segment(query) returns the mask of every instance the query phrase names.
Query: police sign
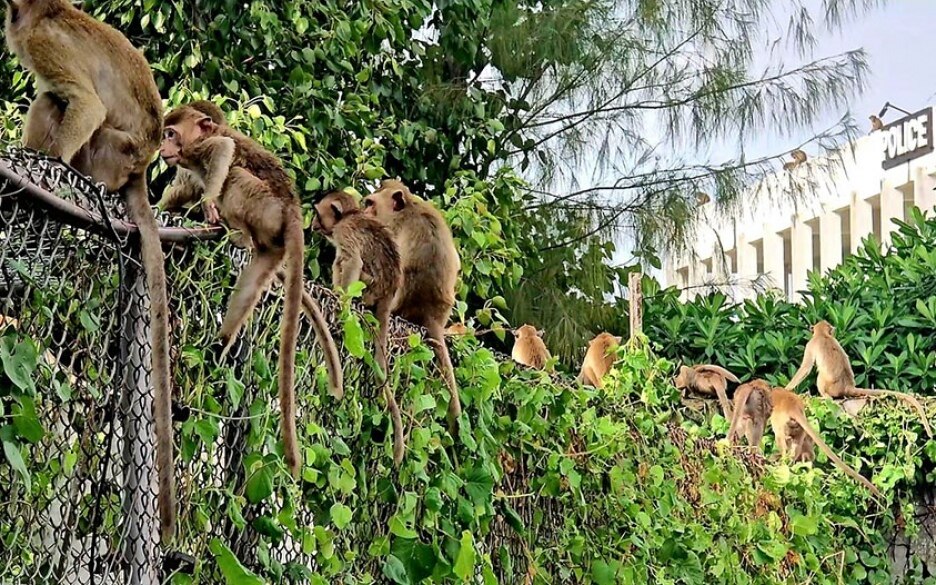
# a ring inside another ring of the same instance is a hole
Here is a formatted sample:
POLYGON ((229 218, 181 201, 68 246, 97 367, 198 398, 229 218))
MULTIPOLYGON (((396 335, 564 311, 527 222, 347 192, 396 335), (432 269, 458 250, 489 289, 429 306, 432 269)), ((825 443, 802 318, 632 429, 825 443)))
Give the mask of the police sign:
POLYGON ((932 123, 932 108, 927 108, 882 127, 884 157, 882 167, 886 170, 918 157, 934 151, 934 141, 932 123))

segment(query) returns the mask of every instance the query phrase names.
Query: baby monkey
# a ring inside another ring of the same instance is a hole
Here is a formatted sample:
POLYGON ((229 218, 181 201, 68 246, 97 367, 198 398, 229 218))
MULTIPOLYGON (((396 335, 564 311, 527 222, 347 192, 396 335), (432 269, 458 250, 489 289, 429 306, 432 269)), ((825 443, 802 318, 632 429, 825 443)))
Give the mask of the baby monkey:
POLYGON ((616 358, 615 351, 622 341, 622 337, 612 335, 606 332, 602 332, 590 341, 582 366, 580 373, 577 379, 580 383, 588 384, 599 389, 603 388, 603 378, 611 369, 616 358))
MULTIPOLYGON (((365 283, 362 300, 365 306, 372 307, 379 324, 378 336, 376 342, 376 357, 385 383, 389 378, 388 359, 389 325, 395 297, 404 282, 399 251, 392 234, 384 224, 375 218, 364 214, 353 196, 343 191, 336 191, 328 194, 315 205, 316 215, 312 223, 312 229, 320 233, 336 247, 336 256, 332 268, 333 287, 346 289, 353 283, 359 280, 365 283)), ((404 454, 404 442, 400 410, 390 384, 384 384, 386 398, 393 422, 394 434, 394 463, 400 465, 404 454)))
POLYGON ((516 338, 512 352, 512 357, 516 362, 535 369, 544 370, 548 361, 552 358, 542 338, 544 331, 535 329, 532 325, 526 324, 513 331, 516 338))

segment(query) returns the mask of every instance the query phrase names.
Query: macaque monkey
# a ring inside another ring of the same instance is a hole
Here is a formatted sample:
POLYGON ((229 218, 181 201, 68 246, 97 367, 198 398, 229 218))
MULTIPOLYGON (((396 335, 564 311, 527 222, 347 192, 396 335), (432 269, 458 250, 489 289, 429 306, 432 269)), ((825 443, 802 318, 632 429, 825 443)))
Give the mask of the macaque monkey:
POLYGON ((221 220, 248 240, 253 251, 253 257, 238 279, 221 327, 221 358, 225 355, 278 269, 285 261, 284 310, 281 326, 278 379, 285 461, 293 476, 298 475, 301 463, 296 434, 296 420, 294 388, 295 356, 303 294, 303 274, 304 246, 301 207, 291 181, 277 158, 252 140, 228 126, 215 123, 210 115, 190 106, 181 106, 166 115, 164 134, 160 153, 167 164, 186 169, 183 180, 202 189, 202 207, 209 222, 217 223, 221 220), (253 169, 263 169, 255 174, 253 169))
POLYGON ((707 193, 701 192, 697 192, 695 195, 697 206, 701 206, 706 204, 711 201, 711 197, 707 193))
POLYGON ((124 198, 130 218, 139 228, 142 260, 150 301, 151 378, 154 390, 153 411, 156 439, 156 465, 158 472, 158 503, 163 543, 168 543, 174 535, 176 518, 171 417, 171 381, 169 358, 169 332, 164 261, 156 220, 148 203, 146 171, 158 148, 162 129, 162 101, 147 60, 119 31, 72 6, 67 0, 8 0, 5 31, 8 47, 36 77, 38 92, 27 113, 23 135, 23 146, 58 158, 124 198))
POLYGON ((871 129, 870 133, 883 129, 883 122, 878 116, 874 115, 869 115, 869 119, 871 123, 871 129))
POLYGON ((415 197, 400 180, 383 180, 378 190, 363 198, 364 213, 375 217, 386 225, 392 234, 399 250, 403 272, 403 285, 395 297, 393 313, 425 328, 450 392, 448 415, 450 430, 457 429, 457 420, 461 413, 461 405, 452 364, 445 340, 444 330, 455 302, 455 290, 461 265, 452 234, 442 215, 431 202, 415 197))
POLYGON ((444 331, 444 336, 464 336, 469 334, 468 327, 464 323, 459 322, 449 325, 444 331))
POLYGON ((866 487, 876 496, 883 499, 883 494, 869 481, 839 458, 821 438, 806 418, 804 405, 802 399, 794 393, 781 388, 771 388, 764 380, 755 380, 739 387, 736 393, 734 414, 728 435, 729 442, 733 443, 740 426, 746 426, 748 443, 756 442, 758 448, 763 433, 764 423, 769 419, 781 457, 795 462, 802 461, 812 461, 814 457, 814 446, 818 445, 830 460, 849 476, 866 487))
MULTIPOLYGON (((373 307, 379 326, 376 344, 376 357, 385 381, 389 379, 388 353, 390 319, 395 296, 403 285, 403 276, 398 248, 388 228, 378 220, 362 212, 353 196, 345 192, 337 191, 328 194, 315 205, 316 214, 311 227, 335 245, 337 252, 332 268, 333 287, 346 290, 353 283, 360 280, 365 284, 362 301, 365 306, 373 307)), ((403 461, 404 443, 401 414, 390 384, 383 385, 394 428, 394 461, 397 466, 403 461)))
POLYGON ((541 370, 545 369, 547 362, 552 358, 542 338, 544 332, 530 325, 526 324, 513 331, 516 338, 512 351, 512 358, 517 362, 521 364, 532 368, 541 370))
POLYGON ((728 434, 728 442, 734 445, 734 440, 739 434, 744 435, 749 445, 759 451, 761 443, 772 408, 771 403, 771 387, 762 380, 757 379, 741 385, 736 389, 734 399, 734 411, 730 419, 730 426, 728 434))
POLYGON ((856 388, 854 374, 848 358, 843 348, 834 336, 835 330, 827 321, 821 320, 812 327, 813 336, 806 346, 802 363, 800 367, 786 386, 786 390, 792 390, 811 372, 814 364, 818 370, 817 385, 821 396, 834 399, 887 396, 897 396, 912 406, 918 413, 927 435, 932 438, 932 431, 924 409, 917 399, 910 394, 887 390, 856 388))
POLYGON ((716 395, 719 401, 726 421, 732 419, 732 410, 726 393, 728 380, 740 384, 739 379, 729 371, 717 365, 697 365, 690 367, 682 365, 674 384, 677 389, 686 388, 690 390, 711 396, 716 395))
POLYGON ((794 149, 790 154, 793 159, 793 161, 785 163, 783 166, 783 170, 791 170, 796 168, 804 164, 807 159, 806 153, 800 149, 794 149))
MULTIPOLYGON (((340 356, 326 321, 317 301, 306 291, 302 290, 302 308, 309 318, 319 344, 322 349, 328 375, 330 393, 337 399, 343 398, 343 375, 340 356)), ((165 190, 157 206, 164 211, 172 211, 189 205, 200 200, 203 190, 199 175, 177 164, 176 174, 172 182, 165 190)), ((281 181, 282 168, 279 164, 273 165, 266 164, 267 158, 242 160, 250 173, 264 181, 272 182, 281 181)), ((216 104, 208 100, 199 100, 188 103, 188 107, 208 116, 216 124, 230 129, 223 112, 216 104)), ((242 233, 230 240, 237 246, 250 248, 252 244, 242 233)), ((282 283, 287 283, 287 275, 280 267, 276 272, 277 279, 282 283)))
POLYGON ((599 389, 603 388, 602 378, 611 370, 615 360, 615 351, 622 341, 622 337, 613 335, 603 331, 590 341, 580 373, 577 379, 580 383, 588 384, 599 389))

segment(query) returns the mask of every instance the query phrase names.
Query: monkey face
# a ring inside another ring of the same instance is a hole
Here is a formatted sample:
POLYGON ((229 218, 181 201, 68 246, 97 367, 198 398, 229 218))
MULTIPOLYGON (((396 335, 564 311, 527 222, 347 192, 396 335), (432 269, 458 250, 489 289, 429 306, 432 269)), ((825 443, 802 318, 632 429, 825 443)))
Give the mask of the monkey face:
POLYGON ((205 136, 215 131, 216 125, 211 117, 187 106, 171 111, 166 117, 160 149, 160 155, 169 166, 174 166, 180 162, 183 157, 183 150, 205 136))
POLYGON ((311 228, 316 231, 327 237, 331 236, 336 225, 348 214, 358 211, 358 206, 356 201, 353 196, 343 191, 335 191, 327 195, 315 205, 316 215, 311 224, 311 228))

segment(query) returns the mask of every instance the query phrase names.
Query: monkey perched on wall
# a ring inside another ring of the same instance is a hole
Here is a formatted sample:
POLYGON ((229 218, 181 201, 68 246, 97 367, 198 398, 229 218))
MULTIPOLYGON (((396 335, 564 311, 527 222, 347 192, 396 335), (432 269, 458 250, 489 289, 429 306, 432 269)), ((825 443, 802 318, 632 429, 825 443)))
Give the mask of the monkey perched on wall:
POLYGON ((813 325, 813 336, 806 346, 802 363, 800 367, 786 386, 786 390, 792 390, 811 372, 814 364, 818 368, 817 386, 821 396, 835 399, 858 397, 897 396, 909 404, 917 411, 928 437, 933 436, 925 411, 917 399, 910 394, 887 390, 856 388, 854 374, 847 355, 841 345, 834 336, 835 330, 827 321, 822 320, 813 325))
POLYGON ((601 389, 603 385, 602 379, 611 369, 615 360, 615 351, 622 341, 621 336, 615 336, 603 331, 590 341, 577 381, 601 389))
POLYGON ((874 115, 869 115, 869 119, 871 123, 871 129, 870 133, 883 129, 883 122, 878 116, 874 115))
POLYGON ((252 140, 226 125, 219 125, 207 114, 193 107, 181 106, 166 115, 164 135, 160 153, 169 166, 179 165, 188 172, 180 178, 191 188, 200 186, 203 193, 202 205, 207 221, 214 223, 223 220, 229 227, 238 230, 248 240, 254 256, 239 277, 220 331, 223 358, 280 266, 285 261, 284 305, 279 354, 279 393, 285 461, 291 472, 298 476, 301 461, 296 434, 294 383, 294 364, 303 291, 302 269, 304 248, 301 209, 291 181, 277 158, 252 140))
POLYGON ((163 543, 171 541, 175 530, 175 494, 171 416, 171 380, 169 360, 169 333, 164 262, 156 221, 148 202, 146 171, 159 145, 162 126, 162 101, 146 58, 120 32, 73 7, 67 0, 8 0, 5 31, 8 47, 36 77, 38 92, 27 113, 23 136, 23 146, 62 160, 124 198, 130 218, 139 228, 142 259, 150 301, 151 369, 159 488, 158 501, 163 543))
POLYGON ((400 254, 403 273, 403 285, 395 298, 393 313, 427 329, 427 334, 449 389, 450 395, 448 414, 450 429, 457 429, 457 420, 461 413, 461 405, 452 365, 443 332, 455 302, 455 289, 461 265, 451 231, 441 214, 430 202, 415 197, 400 180, 383 180, 379 189, 363 198, 364 213, 375 217, 386 225, 392 233, 400 254))
MULTIPOLYGON (((736 393, 735 410, 728 437, 729 442, 733 442, 737 429, 742 424, 739 419, 747 417, 751 420, 747 422, 755 428, 763 428, 764 421, 768 415, 781 458, 788 458, 794 461, 812 461, 814 457, 814 446, 818 445, 831 461, 851 477, 866 487, 876 496, 883 499, 883 494, 869 481, 841 460, 821 438, 806 418, 804 405, 802 399, 792 392, 779 388, 772 388, 762 380, 755 380, 738 388, 736 393), (750 408, 747 403, 752 396, 761 403, 750 408)), ((759 448, 759 438, 748 436, 749 441, 756 440, 759 448)))
MULTIPOLYGON (((337 252, 332 268, 333 287, 347 290, 352 283, 360 280, 366 285, 362 299, 364 306, 373 307, 379 325, 378 337, 375 344, 377 361, 385 381, 389 379, 388 351, 390 318, 395 297, 404 282, 399 251, 391 233, 383 223, 373 217, 363 214, 353 196, 345 192, 331 192, 315 205, 316 215, 312 223, 312 229, 320 233, 336 246, 337 252)), ((398 466, 404 456, 404 444, 401 415, 391 384, 383 384, 394 427, 394 461, 398 466)))
POLYGON ((512 358, 517 362, 532 368, 541 370, 545 369, 547 362, 552 358, 542 338, 544 331, 535 329, 532 325, 526 324, 513 331, 516 338, 512 351, 512 358))
POLYGON ((677 389, 687 389, 711 396, 716 395, 719 400, 725 419, 731 421, 732 413, 726 392, 727 388, 727 380, 736 383, 740 383, 739 379, 729 371, 717 365, 697 365, 690 367, 681 365, 679 373, 675 380, 674 384, 677 389))
MULTIPOLYGON (((326 321, 316 300, 303 289, 302 294, 302 307, 310 321, 318 342, 321 347, 328 374, 329 390, 334 397, 340 400, 343 396, 343 373, 337 348, 326 321)), ((176 173, 172 182, 165 190, 158 204, 159 208, 166 211, 172 211, 189 205, 200 200, 203 192, 202 183, 198 174, 179 165, 175 165, 176 173)), ((263 181, 277 184, 283 181, 283 169, 273 157, 276 164, 270 164, 268 158, 247 158, 241 162, 249 172, 263 181)), ((222 126, 234 132, 227 123, 224 113, 216 104, 207 100, 199 100, 189 103, 187 107, 206 115, 218 126, 222 126)), ((231 242, 237 246, 250 248, 253 244, 245 234, 239 234, 231 237, 231 242)), ((277 279, 282 283, 286 284, 287 274, 279 267, 276 272, 277 279)))
POLYGON ((800 166, 806 162, 807 156, 805 152, 800 149, 794 149, 790 154, 793 159, 793 161, 785 163, 783 166, 783 170, 792 170, 800 166))

